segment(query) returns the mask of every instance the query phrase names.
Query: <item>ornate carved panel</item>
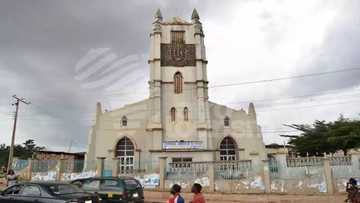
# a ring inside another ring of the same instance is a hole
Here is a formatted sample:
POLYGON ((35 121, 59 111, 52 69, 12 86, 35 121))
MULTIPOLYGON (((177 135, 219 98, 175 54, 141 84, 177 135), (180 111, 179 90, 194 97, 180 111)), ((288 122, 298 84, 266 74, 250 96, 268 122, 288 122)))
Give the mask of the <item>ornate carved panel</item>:
POLYGON ((195 45, 193 44, 176 43, 173 43, 169 44, 161 44, 161 66, 175 66, 179 67, 184 66, 195 66, 196 64, 195 49, 195 45))

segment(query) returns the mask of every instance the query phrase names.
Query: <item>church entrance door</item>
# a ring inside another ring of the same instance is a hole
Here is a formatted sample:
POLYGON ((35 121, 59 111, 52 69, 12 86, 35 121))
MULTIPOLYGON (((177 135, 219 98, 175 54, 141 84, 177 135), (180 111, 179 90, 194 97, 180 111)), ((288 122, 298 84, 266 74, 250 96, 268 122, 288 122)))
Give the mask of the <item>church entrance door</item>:
POLYGON ((119 171, 121 174, 125 174, 132 173, 134 169, 134 146, 130 139, 126 137, 125 137, 121 139, 120 139, 116 146, 116 150, 115 155, 120 160, 119 167, 120 171, 119 171))

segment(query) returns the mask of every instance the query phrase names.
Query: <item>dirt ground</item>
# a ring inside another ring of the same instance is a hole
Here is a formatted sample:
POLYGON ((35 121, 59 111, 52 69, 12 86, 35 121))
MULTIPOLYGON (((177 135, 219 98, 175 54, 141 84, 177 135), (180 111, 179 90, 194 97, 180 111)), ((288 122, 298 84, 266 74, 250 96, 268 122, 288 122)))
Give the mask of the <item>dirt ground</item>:
MULTIPOLYGON (((209 193, 204 195, 208 203, 228 203, 232 202, 241 203, 339 203, 343 202, 346 198, 345 194, 339 195, 341 194, 335 195, 280 195, 252 194, 247 195, 241 194, 233 194, 209 193)), ((145 191, 145 199, 147 203, 166 203, 167 198, 169 197, 169 193, 165 192, 155 192, 145 191)), ((188 193, 184 193, 183 196, 186 202, 190 202, 192 194, 188 193)))

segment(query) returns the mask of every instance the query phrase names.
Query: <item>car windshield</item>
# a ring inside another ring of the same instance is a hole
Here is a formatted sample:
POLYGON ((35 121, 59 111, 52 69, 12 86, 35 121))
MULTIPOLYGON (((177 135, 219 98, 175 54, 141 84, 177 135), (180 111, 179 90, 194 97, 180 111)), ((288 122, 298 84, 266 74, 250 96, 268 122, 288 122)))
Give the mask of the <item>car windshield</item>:
POLYGON ((112 180, 108 179, 110 180, 104 180, 102 181, 100 186, 101 190, 109 190, 122 191, 124 190, 123 183, 122 185, 121 181, 116 180, 112 180))
POLYGON ((55 184, 53 185, 49 185, 48 187, 51 193, 53 193, 55 195, 59 195, 75 193, 81 193, 84 191, 79 188, 73 185, 67 184, 55 184))
POLYGON ((124 180, 124 181, 127 188, 132 189, 141 188, 141 186, 136 180, 132 179, 128 179, 124 180))
POLYGON ((16 185, 7 189, 2 193, 5 195, 15 195, 19 193, 21 189, 21 186, 20 185, 16 185))

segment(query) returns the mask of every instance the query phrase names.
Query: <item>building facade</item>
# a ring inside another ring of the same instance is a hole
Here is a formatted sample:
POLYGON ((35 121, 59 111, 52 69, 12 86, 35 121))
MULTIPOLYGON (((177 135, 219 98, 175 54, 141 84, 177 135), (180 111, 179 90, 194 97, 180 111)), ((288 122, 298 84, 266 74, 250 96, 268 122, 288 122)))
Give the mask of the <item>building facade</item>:
POLYGON ((265 147, 262 138, 261 130, 258 125, 254 105, 250 103, 247 111, 234 109, 209 101, 208 93, 207 62, 204 41, 204 34, 198 13, 194 8, 191 18, 191 22, 175 17, 168 21, 164 21, 159 9, 155 14, 150 35, 150 50, 148 63, 150 68, 149 85, 149 98, 111 111, 104 112, 99 102, 97 106, 95 123, 91 129, 88 143, 87 160, 93 160, 99 157, 104 157, 108 159, 120 158, 120 171, 136 169, 146 170, 159 168, 159 157, 167 157, 167 162, 186 162, 240 160, 261 160, 266 159, 265 147))

